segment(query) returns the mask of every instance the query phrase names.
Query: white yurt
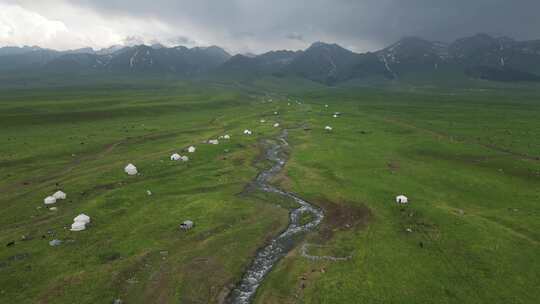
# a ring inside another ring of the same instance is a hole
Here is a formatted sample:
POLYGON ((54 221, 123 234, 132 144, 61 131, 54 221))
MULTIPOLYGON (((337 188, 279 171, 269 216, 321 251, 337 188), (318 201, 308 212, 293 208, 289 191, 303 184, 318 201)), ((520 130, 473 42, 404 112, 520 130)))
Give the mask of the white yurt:
POLYGON ((275 128, 279 127, 280 126, 279 123, 276 123, 272 126, 275 128))
POLYGON ((219 141, 216 139, 210 139, 212 140, 208 140, 208 144, 217 145, 219 144, 219 141))
POLYGON ((274 115, 278 115, 280 114, 276 111, 275 110, 274 115))
POLYGON ((245 129, 243 133, 245 134, 243 135, 251 135, 252 133, 252 131, 247 129, 246 130, 245 129))
POLYGON ((86 224, 90 223, 90 217, 85 214, 80 214, 74 218, 74 222, 80 222, 86 224))
POLYGON ((194 223, 190 220, 188 220, 184 221, 181 225, 180 223, 180 229, 184 230, 188 230, 192 228, 193 228, 194 223))
POLYGON ((60 191, 56 191, 52 196, 57 200, 61 200, 66 199, 67 195, 62 191, 58 190, 60 191))
POLYGON ((185 156, 181 156, 180 159, 181 161, 185 162, 189 161, 189 157, 185 156))
POLYGON ((230 139, 230 135, 227 134, 223 136, 223 139, 228 140, 230 139))
POLYGON ((127 165, 124 170, 128 175, 136 175, 138 173, 137 169, 134 165, 130 163, 130 164, 127 165))
POLYGON ((334 118, 338 118, 339 116, 335 114, 333 116, 334 118))
POLYGON ((332 127, 328 126, 326 126, 325 129, 327 131, 331 131, 334 129, 332 127))
POLYGON ((190 153, 194 153, 196 150, 197 149, 193 146, 190 146, 187 151, 190 153))
POLYGON ((81 231, 86 229, 86 224, 82 222, 74 222, 71 226, 71 231, 81 231))
POLYGON ((57 203, 56 202, 56 198, 53 196, 49 196, 44 199, 44 204, 48 205, 53 204, 57 203))
POLYGON ((325 108, 328 108, 329 107, 328 104, 325 104, 325 108))
POLYGON ((175 161, 177 161, 181 159, 181 156, 177 153, 175 153, 170 156, 170 160, 175 161))
POLYGON ((396 203, 401 204, 408 204, 408 198, 406 196, 402 195, 398 195, 397 197, 396 195, 396 203))
POLYGON ((261 118, 260 123, 265 123, 266 122, 263 118, 262 120, 261 118))

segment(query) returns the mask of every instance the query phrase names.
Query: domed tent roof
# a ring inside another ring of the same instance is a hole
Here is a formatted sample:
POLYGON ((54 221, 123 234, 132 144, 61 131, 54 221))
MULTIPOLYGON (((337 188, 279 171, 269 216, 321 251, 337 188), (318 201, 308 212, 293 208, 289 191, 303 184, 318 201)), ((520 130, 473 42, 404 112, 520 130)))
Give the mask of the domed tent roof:
POLYGON ((325 129, 327 131, 331 131, 334 129, 332 127, 328 126, 326 126, 325 129))
POLYGON ((217 145, 219 144, 219 141, 216 139, 210 139, 212 140, 208 140, 208 144, 217 145))
POLYGON ((252 133, 252 131, 247 129, 246 130, 245 129, 243 133, 246 135, 251 135, 252 133))
POLYGON ((180 228, 184 230, 188 230, 192 228, 193 228, 193 221, 189 220, 184 221, 181 225, 180 223, 180 228))
POLYGON ((230 135, 226 134, 223 136, 223 139, 229 140, 230 139, 230 135))
POLYGON ((177 161, 181 159, 181 156, 177 153, 175 153, 170 156, 170 160, 175 161, 177 161))
POLYGON ((81 231, 86 229, 86 224, 82 222, 74 222, 71 226, 71 231, 81 231))
POLYGON ((51 204, 55 204, 56 202, 56 198, 53 196, 49 196, 44 199, 44 204, 48 205, 51 204))
POLYGON ((80 214, 74 218, 74 222, 80 222, 85 224, 90 223, 90 217, 84 214, 80 214))
POLYGON ((58 200, 61 199, 61 200, 66 199, 67 196, 64 192, 59 190, 60 191, 55 192, 53 195, 54 198, 58 200))
POLYGON ((194 153, 196 150, 197 149, 193 146, 190 146, 187 151, 190 153, 194 153))
POLYGON ((124 170, 128 175, 136 175, 138 173, 137 169, 134 165, 130 163, 130 164, 127 165, 124 170))
POLYGON ((276 123, 272 126, 276 128, 280 126, 280 124, 278 123, 276 123))
POLYGON ((406 196, 402 195, 398 195, 397 197, 396 195, 396 203, 405 204, 409 203, 408 202, 408 198, 406 196))

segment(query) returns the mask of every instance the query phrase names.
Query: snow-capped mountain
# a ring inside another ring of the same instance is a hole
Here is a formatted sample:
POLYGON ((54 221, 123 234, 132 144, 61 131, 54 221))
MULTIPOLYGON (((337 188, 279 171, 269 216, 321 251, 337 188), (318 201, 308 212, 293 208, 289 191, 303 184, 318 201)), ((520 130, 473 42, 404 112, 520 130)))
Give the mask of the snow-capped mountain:
POLYGON ((218 75, 246 75, 250 77, 265 75, 283 76, 291 75, 329 84, 334 84, 354 79, 368 78, 397 79, 424 75, 427 78, 436 76, 471 77, 502 81, 540 81, 540 40, 518 41, 505 37, 493 37, 482 33, 448 43, 430 41, 414 37, 407 37, 379 51, 359 54, 346 49, 336 44, 317 42, 302 51, 273 51, 258 55, 238 55, 232 56, 218 46, 189 48, 181 46, 169 48, 158 44, 150 46, 140 45, 128 47, 116 46, 96 51, 89 48, 63 52, 35 47, 8 47, 0 48, 0 71, 9 71, 25 69, 42 70, 61 73, 84 71, 127 73, 169 73, 185 76, 199 75, 207 73, 218 75))

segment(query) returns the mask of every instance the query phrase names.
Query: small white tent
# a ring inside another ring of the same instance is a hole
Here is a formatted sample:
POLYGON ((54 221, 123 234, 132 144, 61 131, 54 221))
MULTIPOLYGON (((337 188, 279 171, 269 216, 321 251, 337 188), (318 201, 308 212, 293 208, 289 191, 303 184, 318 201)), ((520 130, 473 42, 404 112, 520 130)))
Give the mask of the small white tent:
POLYGON ((127 165, 124 170, 128 175, 136 175, 138 173, 137 169, 134 165, 130 163, 130 164, 127 165))
POLYGON ((187 151, 190 153, 194 153, 196 150, 197 149, 193 146, 190 146, 187 151))
POLYGON ((252 131, 247 129, 246 130, 245 129, 243 133, 245 134, 243 135, 252 135, 252 131))
POLYGON ((223 139, 228 140, 230 139, 230 135, 226 134, 223 136, 223 139))
POLYGON ((62 191, 58 190, 60 191, 56 191, 52 196, 57 200, 61 200, 66 199, 67 195, 62 191))
POLYGON ((216 139, 210 139, 212 140, 208 140, 208 144, 217 145, 219 144, 219 141, 216 139))
POLYGON ((90 223, 90 217, 85 214, 80 214, 74 218, 74 222, 80 222, 86 224, 90 223))
POLYGON ((263 118, 262 120, 261 118, 260 123, 265 123, 266 122, 263 118))
POLYGON ((56 202, 56 198, 53 196, 49 196, 44 199, 44 204, 48 205, 53 204, 57 203, 56 202))
POLYGON ((181 161, 185 162, 189 161, 189 157, 185 156, 181 156, 180 159, 181 161))
POLYGON ((86 229, 86 224, 82 222, 74 222, 71 226, 71 231, 81 231, 86 229))
POLYGON ((175 153, 170 156, 170 160, 175 161, 177 161, 181 159, 181 156, 177 153, 175 153))
POLYGON ((188 230, 194 227, 192 226, 194 225, 192 221, 191 220, 187 220, 185 221, 181 224, 180 225, 180 229, 184 230, 188 230))
POLYGON ((332 127, 328 126, 326 126, 325 129, 327 131, 331 131, 334 129, 332 127))
POLYGON ((281 125, 278 123, 276 123, 272 126, 275 128, 279 127, 281 125))
POLYGON ((74 218, 74 222, 71 226, 71 231, 81 231, 86 229, 86 226, 89 222, 90 224, 90 217, 84 214, 80 214, 74 218))
POLYGON ((402 195, 398 195, 397 197, 396 195, 396 203, 401 204, 408 204, 408 198, 406 196, 402 195))

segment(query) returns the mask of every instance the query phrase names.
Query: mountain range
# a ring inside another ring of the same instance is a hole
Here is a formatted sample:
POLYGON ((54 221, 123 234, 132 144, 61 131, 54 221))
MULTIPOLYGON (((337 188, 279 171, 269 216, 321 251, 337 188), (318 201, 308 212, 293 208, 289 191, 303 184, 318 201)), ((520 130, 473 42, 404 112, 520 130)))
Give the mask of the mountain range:
POLYGON ((0 73, 24 70, 66 74, 95 72, 108 73, 170 73, 182 76, 207 75, 239 75, 253 77, 269 75, 278 76, 296 76, 331 85, 357 79, 378 78, 392 80, 419 75, 441 75, 450 74, 496 81, 540 81, 540 40, 519 41, 506 37, 494 37, 484 34, 479 34, 447 43, 430 41, 415 37, 407 37, 379 51, 363 53, 355 53, 338 45, 319 42, 313 43, 309 48, 299 51, 272 51, 259 55, 231 55, 218 46, 188 48, 181 46, 168 48, 162 45, 140 45, 129 47, 115 46, 97 51, 90 48, 66 51, 59 51, 37 47, 0 47, 0 73))

